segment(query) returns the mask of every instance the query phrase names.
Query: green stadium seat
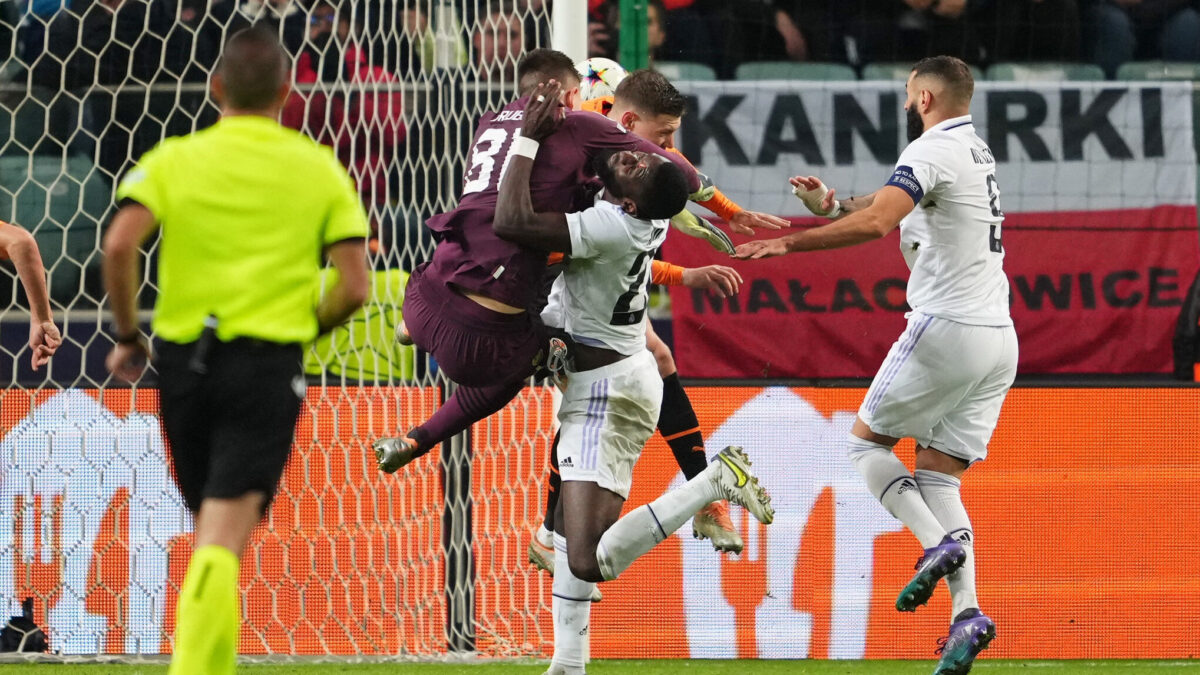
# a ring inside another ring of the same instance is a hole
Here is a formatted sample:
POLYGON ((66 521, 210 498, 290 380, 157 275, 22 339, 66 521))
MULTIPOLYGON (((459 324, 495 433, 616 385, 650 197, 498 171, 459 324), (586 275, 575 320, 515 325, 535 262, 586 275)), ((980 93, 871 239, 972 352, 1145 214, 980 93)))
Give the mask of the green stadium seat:
POLYGON ((803 80, 834 81, 857 80, 857 75, 853 68, 844 64, 832 63, 776 61, 744 62, 736 68, 735 77, 739 80, 803 80))
MULTIPOLYGON (((862 70, 862 79, 877 81, 883 80, 892 81, 906 81, 913 66, 913 62, 879 62, 865 65, 862 70)), ((976 66, 970 65, 970 69, 975 80, 980 81, 984 79, 984 72, 976 66)))
POLYGON ((1029 63, 997 63, 988 68, 987 79, 994 81, 1044 82, 1075 81, 1101 81, 1105 79, 1104 71, 1094 64, 1045 62, 1033 62, 1029 63))
MULTIPOLYGON (((349 319, 346 324, 317 339, 305 353, 304 365, 306 374, 317 376, 326 372, 335 376, 345 376, 349 381, 390 382, 415 379, 415 347, 399 345, 394 338, 396 326, 400 320, 405 288, 409 274, 400 269, 387 269, 373 272, 371 296, 360 310, 349 319)), ((336 278, 336 271, 327 267, 323 272, 323 287, 328 288, 336 278)))
POLYGON ((88 158, 81 156, 67 157, 18 153, 0 155, 0 219, 20 225, 32 232, 37 242, 48 276, 51 298, 65 306, 82 297, 90 272, 98 270, 100 262, 100 230, 110 207, 111 189, 88 158))
POLYGON ((655 62, 652 67, 671 81, 712 81, 717 79, 715 71, 709 66, 701 63, 687 62, 655 62))
POLYGON ((1182 62, 1146 61, 1142 62, 1131 62, 1123 64, 1117 70, 1116 79, 1128 81, 1158 81, 1162 80, 1177 81, 1200 81, 1200 63, 1182 62))

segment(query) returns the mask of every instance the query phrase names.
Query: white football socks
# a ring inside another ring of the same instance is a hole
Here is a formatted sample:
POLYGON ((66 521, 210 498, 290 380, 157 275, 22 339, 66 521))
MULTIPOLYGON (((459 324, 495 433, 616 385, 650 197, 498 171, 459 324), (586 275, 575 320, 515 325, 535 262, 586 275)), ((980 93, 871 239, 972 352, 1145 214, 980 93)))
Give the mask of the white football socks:
POLYGON ((725 498, 715 482, 723 466, 721 462, 713 462, 701 473, 677 489, 669 491, 650 503, 634 510, 622 517, 603 534, 597 548, 597 561, 601 572, 606 580, 614 579, 637 559, 673 533, 698 511, 710 503, 725 498))
POLYGON ((931 548, 938 545, 947 532, 924 500, 918 482, 888 446, 861 439, 851 434, 848 446, 848 455, 858 472, 863 476, 870 491, 892 515, 902 522, 916 537, 924 548, 931 548))
POLYGON ((923 497, 932 512, 952 537, 961 544, 966 552, 966 559, 962 567, 946 577, 952 597, 952 619, 967 609, 978 608, 975 579, 974 555, 973 551, 974 535, 969 517, 961 499, 961 480, 952 476, 930 470, 916 470, 915 476, 923 497))
POLYGON ((554 651, 550 671, 571 674, 582 674, 590 656, 590 597, 595 584, 578 579, 571 573, 568 560, 566 538, 556 532, 553 537, 555 550, 555 572, 552 585, 552 613, 554 629, 554 651))

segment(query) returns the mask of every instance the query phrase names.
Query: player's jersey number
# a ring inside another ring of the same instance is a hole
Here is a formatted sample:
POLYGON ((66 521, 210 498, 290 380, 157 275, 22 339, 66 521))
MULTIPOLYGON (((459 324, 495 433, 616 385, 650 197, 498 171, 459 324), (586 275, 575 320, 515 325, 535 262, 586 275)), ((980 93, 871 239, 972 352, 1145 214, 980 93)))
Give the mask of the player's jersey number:
MULTIPOLYGON (((994 174, 989 174, 986 179, 991 214, 995 217, 1003 217, 1004 215, 999 206, 999 196, 998 183, 994 174)), ((989 248, 991 252, 999 253, 1003 251, 1001 236, 1002 238, 1001 223, 990 225, 989 242, 989 248)))
POLYGON ((611 325, 624 326, 634 325, 641 322, 645 313, 645 297, 642 292, 645 286, 646 275, 649 268, 650 252, 643 251, 635 259, 629 271, 626 276, 632 279, 627 291, 620 295, 615 305, 610 323, 611 325), (643 296, 643 306, 635 310, 631 308, 633 303, 639 296, 643 296))
MULTIPOLYGON (((509 150, 511 146, 509 130, 502 128, 489 128, 483 132, 471 150, 471 164, 465 175, 463 190, 463 195, 484 191, 490 187, 498 190, 500 181, 510 159, 509 150), (498 165, 497 158, 503 150, 503 160, 498 165)), ((511 133, 512 140, 519 136, 521 131, 518 129, 511 133)))

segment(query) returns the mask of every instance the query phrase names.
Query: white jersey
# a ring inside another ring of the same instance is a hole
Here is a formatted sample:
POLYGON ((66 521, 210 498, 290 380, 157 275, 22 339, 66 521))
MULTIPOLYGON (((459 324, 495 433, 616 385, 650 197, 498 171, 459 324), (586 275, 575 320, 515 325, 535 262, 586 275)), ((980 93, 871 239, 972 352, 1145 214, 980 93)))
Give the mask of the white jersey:
POLYGON ((1003 270, 1004 254, 1001 241, 1002 216, 993 153, 977 135, 969 115, 943 121, 928 130, 903 151, 888 185, 906 190, 918 207, 901 222, 901 251, 911 272, 907 288, 907 302, 916 312, 970 325, 1011 326, 1008 281, 1003 270))
POLYGON ((566 216, 571 242, 570 263, 554 283, 549 302, 541 317, 549 325, 562 328, 574 339, 582 344, 607 348, 629 356, 645 349, 645 326, 651 263, 654 253, 665 240, 669 225, 667 220, 647 221, 630 216, 618 205, 597 197, 594 207, 566 216))

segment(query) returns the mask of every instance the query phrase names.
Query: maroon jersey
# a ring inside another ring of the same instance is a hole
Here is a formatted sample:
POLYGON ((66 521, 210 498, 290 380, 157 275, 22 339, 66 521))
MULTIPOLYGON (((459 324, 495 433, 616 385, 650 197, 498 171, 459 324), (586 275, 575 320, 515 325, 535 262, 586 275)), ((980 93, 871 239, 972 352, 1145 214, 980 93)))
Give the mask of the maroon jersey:
MULTIPOLYGON (((434 216, 427 221, 439 242, 424 272, 431 280, 454 285, 514 307, 527 308, 543 288, 542 279, 546 264, 546 252, 525 248, 495 236, 492 226, 498 195, 498 183, 506 166, 511 141, 520 134, 527 97, 522 97, 498 112, 485 112, 477 128, 470 153, 470 166, 465 172, 462 196, 456 210, 434 216)), ((530 188, 533 208, 539 212, 575 212, 580 187, 593 178, 592 159, 599 152, 609 150, 638 150, 660 154, 683 168, 691 190, 699 189, 700 183, 695 170, 687 161, 629 133, 613 121, 590 111, 569 112, 559 130, 542 142, 531 173, 530 188)))

